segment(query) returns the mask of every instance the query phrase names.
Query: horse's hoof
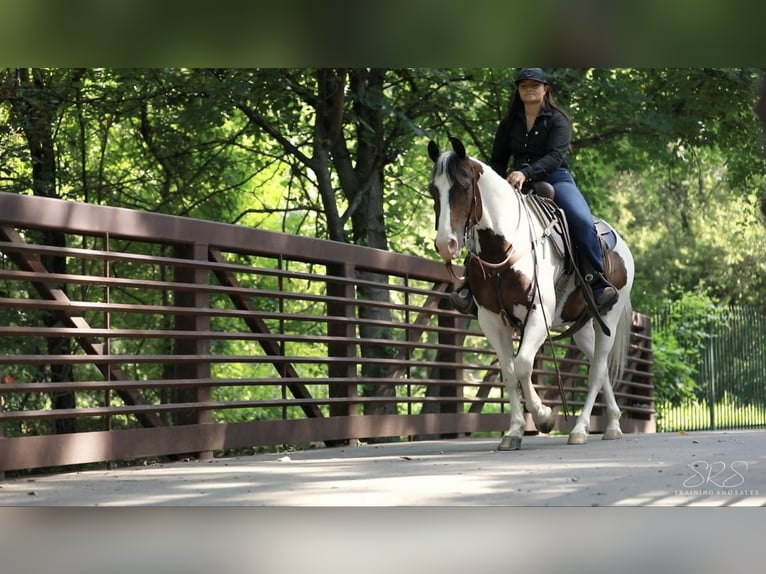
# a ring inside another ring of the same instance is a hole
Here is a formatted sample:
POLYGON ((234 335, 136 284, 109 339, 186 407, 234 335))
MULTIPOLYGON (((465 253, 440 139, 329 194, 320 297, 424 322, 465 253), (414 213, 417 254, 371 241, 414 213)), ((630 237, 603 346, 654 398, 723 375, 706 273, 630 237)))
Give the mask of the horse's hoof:
POLYGON ((553 412, 551 412, 548 418, 544 422, 540 423, 536 423, 536 427, 539 432, 546 434, 550 433, 553 429, 556 421, 555 416, 553 412))
POLYGON ((522 440, 521 436, 511 435, 504 435, 497 449, 499 451, 503 451, 518 450, 521 448, 521 444, 522 440))
POLYGON ((586 444, 588 439, 587 434, 581 433, 577 433, 573 432, 569 434, 568 441, 568 445, 579 445, 586 444))
POLYGON ((602 440, 614 440, 621 439, 623 435, 620 429, 607 429, 603 435, 602 440))

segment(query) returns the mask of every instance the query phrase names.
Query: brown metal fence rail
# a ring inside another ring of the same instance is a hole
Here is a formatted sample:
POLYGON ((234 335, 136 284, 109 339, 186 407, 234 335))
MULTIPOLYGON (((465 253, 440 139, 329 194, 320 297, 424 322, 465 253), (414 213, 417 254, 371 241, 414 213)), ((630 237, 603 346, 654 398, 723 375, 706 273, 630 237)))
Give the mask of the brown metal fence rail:
MULTIPOLYGON (((227 449, 272 445, 338 444, 381 437, 417 438, 501 431, 508 425, 505 400, 494 356, 477 326, 445 305, 450 277, 438 261, 349 245, 200 220, 0 192, 0 400, 0 472, 176 455, 207 457, 227 449)), ((616 388, 627 432, 655 431, 648 319, 636 314, 628 369, 616 388)), ((584 400, 585 363, 575 349, 565 342, 554 346, 569 405, 576 409, 584 400)), ((550 404, 562 405, 550 352, 539 356, 535 384, 550 404)), ((597 432, 602 424, 597 405, 591 427, 597 432)), ((574 417, 558 424, 565 431, 574 417)))

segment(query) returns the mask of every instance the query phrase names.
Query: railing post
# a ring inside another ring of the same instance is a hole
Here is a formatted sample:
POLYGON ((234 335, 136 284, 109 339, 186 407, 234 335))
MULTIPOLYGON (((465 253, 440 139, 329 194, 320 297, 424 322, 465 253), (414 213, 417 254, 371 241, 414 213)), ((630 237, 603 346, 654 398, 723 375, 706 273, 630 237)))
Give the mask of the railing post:
MULTIPOLYGON (((2 443, 5 439, 4 430, 4 423, 0 421, 0 449, 3 447, 2 443)), ((4 408, 4 394, 0 396, 0 412, 3 412, 4 408)), ((5 480, 5 474, 4 470, 0 467, 0 480, 5 480)), ((0 380, 0 384, 4 384, 5 382, 4 380, 0 380)))
MULTIPOLYGON (((210 340, 202 336, 193 338, 179 338, 174 341, 174 353, 178 355, 210 355, 210 340)), ((208 361, 200 361, 175 363, 174 367, 175 377, 179 379, 205 379, 211 377, 211 369, 208 361)), ((189 290, 179 289, 174 292, 174 302, 176 306, 200 309, 209 307, 209 294, 203 290, 189 290)), ((210 331, 210 321, 208 316, 195 313, 185 315, 176 315, 175 322, 176 330, 200 332, 210 331)), ((191 264, 187 267, 175 267, 174 278, 176 282, 189 283, 200 286, 208 284, 208 271, 191 264)), ((192 245, 180 245, 175 247, 175 257, 199 261, 208 261, 209 244, 196 243, 192 245)), ((177 394, 178 402, 197 403, 210 401, 211 392, 210 386, 181 388, 177 394)), ((178 413, 176 420, 179 425, 212 423, 212 412, 208 409, 196 409, 178 413)), ((203 451, 196 453, 200 459, 212 458, 212 451, 203 451)))
POLYGON ((708 380, 708 398, 709 420, 709 426, 710 430, 716 430, 717 423, 716 420, 716 373, 715 356, 713 342, 714 335, 712 329, 712 321, 708 321, 707 326, 707 337, 705 341, 706 346, 707 366, 703 359, 703 368, 707 371, 705 375, 708 380))
MULTIPOLYGON (((439 314, 438 319, 438 326, 454 330, 451 332, 439 332, 438 341, 440 348, 437 354, 437 361, 446 364, 439 368, 437 378, 447 381, 463 382, 463 369, 458 366, 463 360, 462 351, 457 350, 463 343, 463 338, 454 332, 458 329, 466 327, 470 320, 469 317, 439 314)), ((452 399, 462 397, 464 393, 464 387, 460 384, 454 385, 440 385, 435 389, 437 396, 452 399)), ((463 402, 451 401, 439 402, 438 409, 439 414, 457 414, 463 411, 463 402)), ((439 309, 452 309, 445 298, 440 301, 439 309)), ((457 438, 457 433, 447 433, 441 432, 441 438, 457 438)))
MULTIPOLYGON (((344 380, 348 382, 334 382, 329 384, 328 394, 330 398, 344 398, 353 399, 358 397, 356 357, 356 327, 353 321, 346 320, 338 321, 332 318, 337 317, 346 319, 355 317, 355 289, 352 281, 339 282, 327 281, 327 293, 330 297, 344 299, 340 301, 327 301, 327 333, 329 337, 344 338, 347 342, 328 341, 328 356, 348 358, 348 362, 331 362, 328 367, 328 374, 331 379, 344 380)), ((358 415, 358 404, 351 401, 347 403, 330 404, 329 411, 331 417, 358 415)), ((355 267, 349 263, 335 265, 327 265, 327 274, 348 279, 355 277, 355 267)), ((359 437, 348 437, 355 442, 359 437)))

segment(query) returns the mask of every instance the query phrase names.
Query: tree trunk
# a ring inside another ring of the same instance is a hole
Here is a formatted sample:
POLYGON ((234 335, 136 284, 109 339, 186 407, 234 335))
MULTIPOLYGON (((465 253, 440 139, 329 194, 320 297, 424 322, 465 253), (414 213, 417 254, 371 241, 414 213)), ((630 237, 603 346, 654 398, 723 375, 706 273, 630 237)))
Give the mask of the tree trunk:
MULTIPOLYGON (((766 135, 766 68, 762 69, 764 78, 761 81, 760 96, 756 106, 756 111, 760 119, 764 132, 765 137, 766 135)), ((766 218, 766 193, 761 195, 760 205, 760 209, 764 217, 766 218)))
MULTIPOLYGON (((327 218, 332 240, 345 240, 343 230, 345 223, 351 219, 353 243, 380 249, 388 249, 383 206, 385 151, 383 113, 385 69, 359 69, 355 70, 318 70, 319 100, 316 123, 315 158, 327 157, 331 159, 348 205, 346 213, 337 220, 337 203, 333 190, 327 189, 322 195, 325 200, 325 209, 328 214, 336 214, 336 219, 327 218), (344 137, 343 128, 346 96, 352 101, 352 115, 356 131, 356 145, 350 148, 344 137), (328 209, 328 203, 334 204, 328 209)), ((359 318, 383 322, 391 321, 390 310, 374 303, 390 303, 389 289, 361 283, 357 288, 358 310, 359 318)), ((365 358, 392 358, 395 354, 395 348, 380 344, 361 346, 360 353, 365 358)), ((362 384, 362 396, 376 397, 396 395, 394 384, 362 384)), ((391 339, 390 329, 374 325, 360 324, 360 338, 391 339)), ((373 363, 362 366, 363 379, 381 377, 389 370, 387 366, 373 363)), ((396 413, 396 403, 365 404, 364 414, 396 413)), ((361 281, 385 284, 389 281, 387 276, 362 270, 356 273, 361 281)))
MULTIPOLYGON (((357 130, 357 147, 356 164, 357 184, 351 194, 346 190, 350 205, 357 206, 350 213, 355 244, 386 250, 388 246, 384 217, 384 182, 383 169, 385 160, 384 149, 383 103, 384 69, 355 70, 350 74, 357 130)), ((357 289, 360 318, 389 323, 392 319, 390 309, 374 303, 390 303, 390 293, 388 289, 362 284, 357 289), (371 301, 365 305, 360 301, 371 301)), ((393 358, 397 352, 394 347, 377 344, 362 346, 361 353, 364 358, 381 359, 393 358)), ((390 328, 363 324, 359 327, 361 339, 389 340, 393 337, 390 328)), ((396 388, 394 384, 381 384, 371 383, 362 385, 362 396, 378 397, 395 396, 396 388)), ((365 404, 365 414, 397 414, 396 402, 365 404)), ((363 365, 362 371, 364 378, 381 378, 389 371, 388 365, 372 364, 363 365)), ((375 273, 360 271, 357 276, 363 281, 388 284, 388 276, 375 273)))
MULTIPOLYGON (((19 68, 9 83, 13 89, 11 100, 14 121, 21 126, 27 141, 32 169, 32 188, 35 195, 54 198, 58 197, 56 186, 56 170, 55 149, 53 141, 53 128, 58 106, 58 102, 51 87, 47 85, 42 70, 19 68)), ((52 337, 47 339, 47 351, 49 355, 71 355, 71 341, 67 338, 52 337)), ((71 365, 50 363, 50 381, 55 382, 68 382, 74 380, 71 365)), ((41 262, 50 273, 66 274, 66 259, 62 256, 42 255, 41 262)), ((73 392, 52 393, 52 404, 54 409, 70 409, 75 407, 75 397, 73 392)), ((43 244, 56 247, 66 247, 66 239, 63 233, 52 230, 44 231, 43 244)), ((55 419, 55 433, 70 433, 76 431, 76 419, 55 419)), ((52 312, 44 312, 44 323, 46 327, 55 327, 60 322, 52 312)), ((52 286, 66 292, 66 286, 62 284, 52 286)))

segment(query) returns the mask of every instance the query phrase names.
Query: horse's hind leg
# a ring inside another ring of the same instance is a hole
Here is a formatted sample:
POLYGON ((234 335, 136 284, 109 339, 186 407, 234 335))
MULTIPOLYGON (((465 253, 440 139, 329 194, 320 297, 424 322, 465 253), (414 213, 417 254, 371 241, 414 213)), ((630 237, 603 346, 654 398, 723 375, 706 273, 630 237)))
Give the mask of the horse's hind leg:
MULTIPOLYGON (((619 423, 620 411, 615 399, 612 387, 606 372, 595 372, 592 380, 589 376, 589 386, 587 396, 582 411, 569 435, 568 444, 578 445, 587 443, 591 413, 599 390, 603 391, 603 395, 607 412, 607 425, 602 438, 607 440, 623 438, 619 423)), ((590 370, 602 371, 600 369, 591 365, 590 370)))
MULTIPOLYGON (((601 375, 596 372, 589 376, 589 385, 587 395, 582 410, 569 434, 568 440, 568 444, 573 445, 587 444, 591 413, 598 393, 603 384, 603 380, 601 379, 601 375)), ((589 368, 590 372, 598 371, 598 368, 592 364, 589 368)))
POLYGON ((607 369, 607 359, 609 344, 609 340, 601 334, 595 335, 592 326, 587 326, 576 334, 574 338, 577 345, 587 357, 589 362, 588 391, 581 413, 569 435, 568 444, 578 445, 587 443, 591 413, 599 391, 603 391, 603 395, 607 413, 607 426, 603 435, 603 439, 620 439, 622 435, 619 425, 620 410, 616 402, 607 369), (600 338, 598 345, 595 341, 596 337, 600 338))
POLYGON ((612 386, 613 382, 606 376, 601 389, 605 403, 607 414, 607 424, 602 437, 603 440, 613 440, 622 438, 622 433, 619 422, 620 410, 615 398, 612 386))

